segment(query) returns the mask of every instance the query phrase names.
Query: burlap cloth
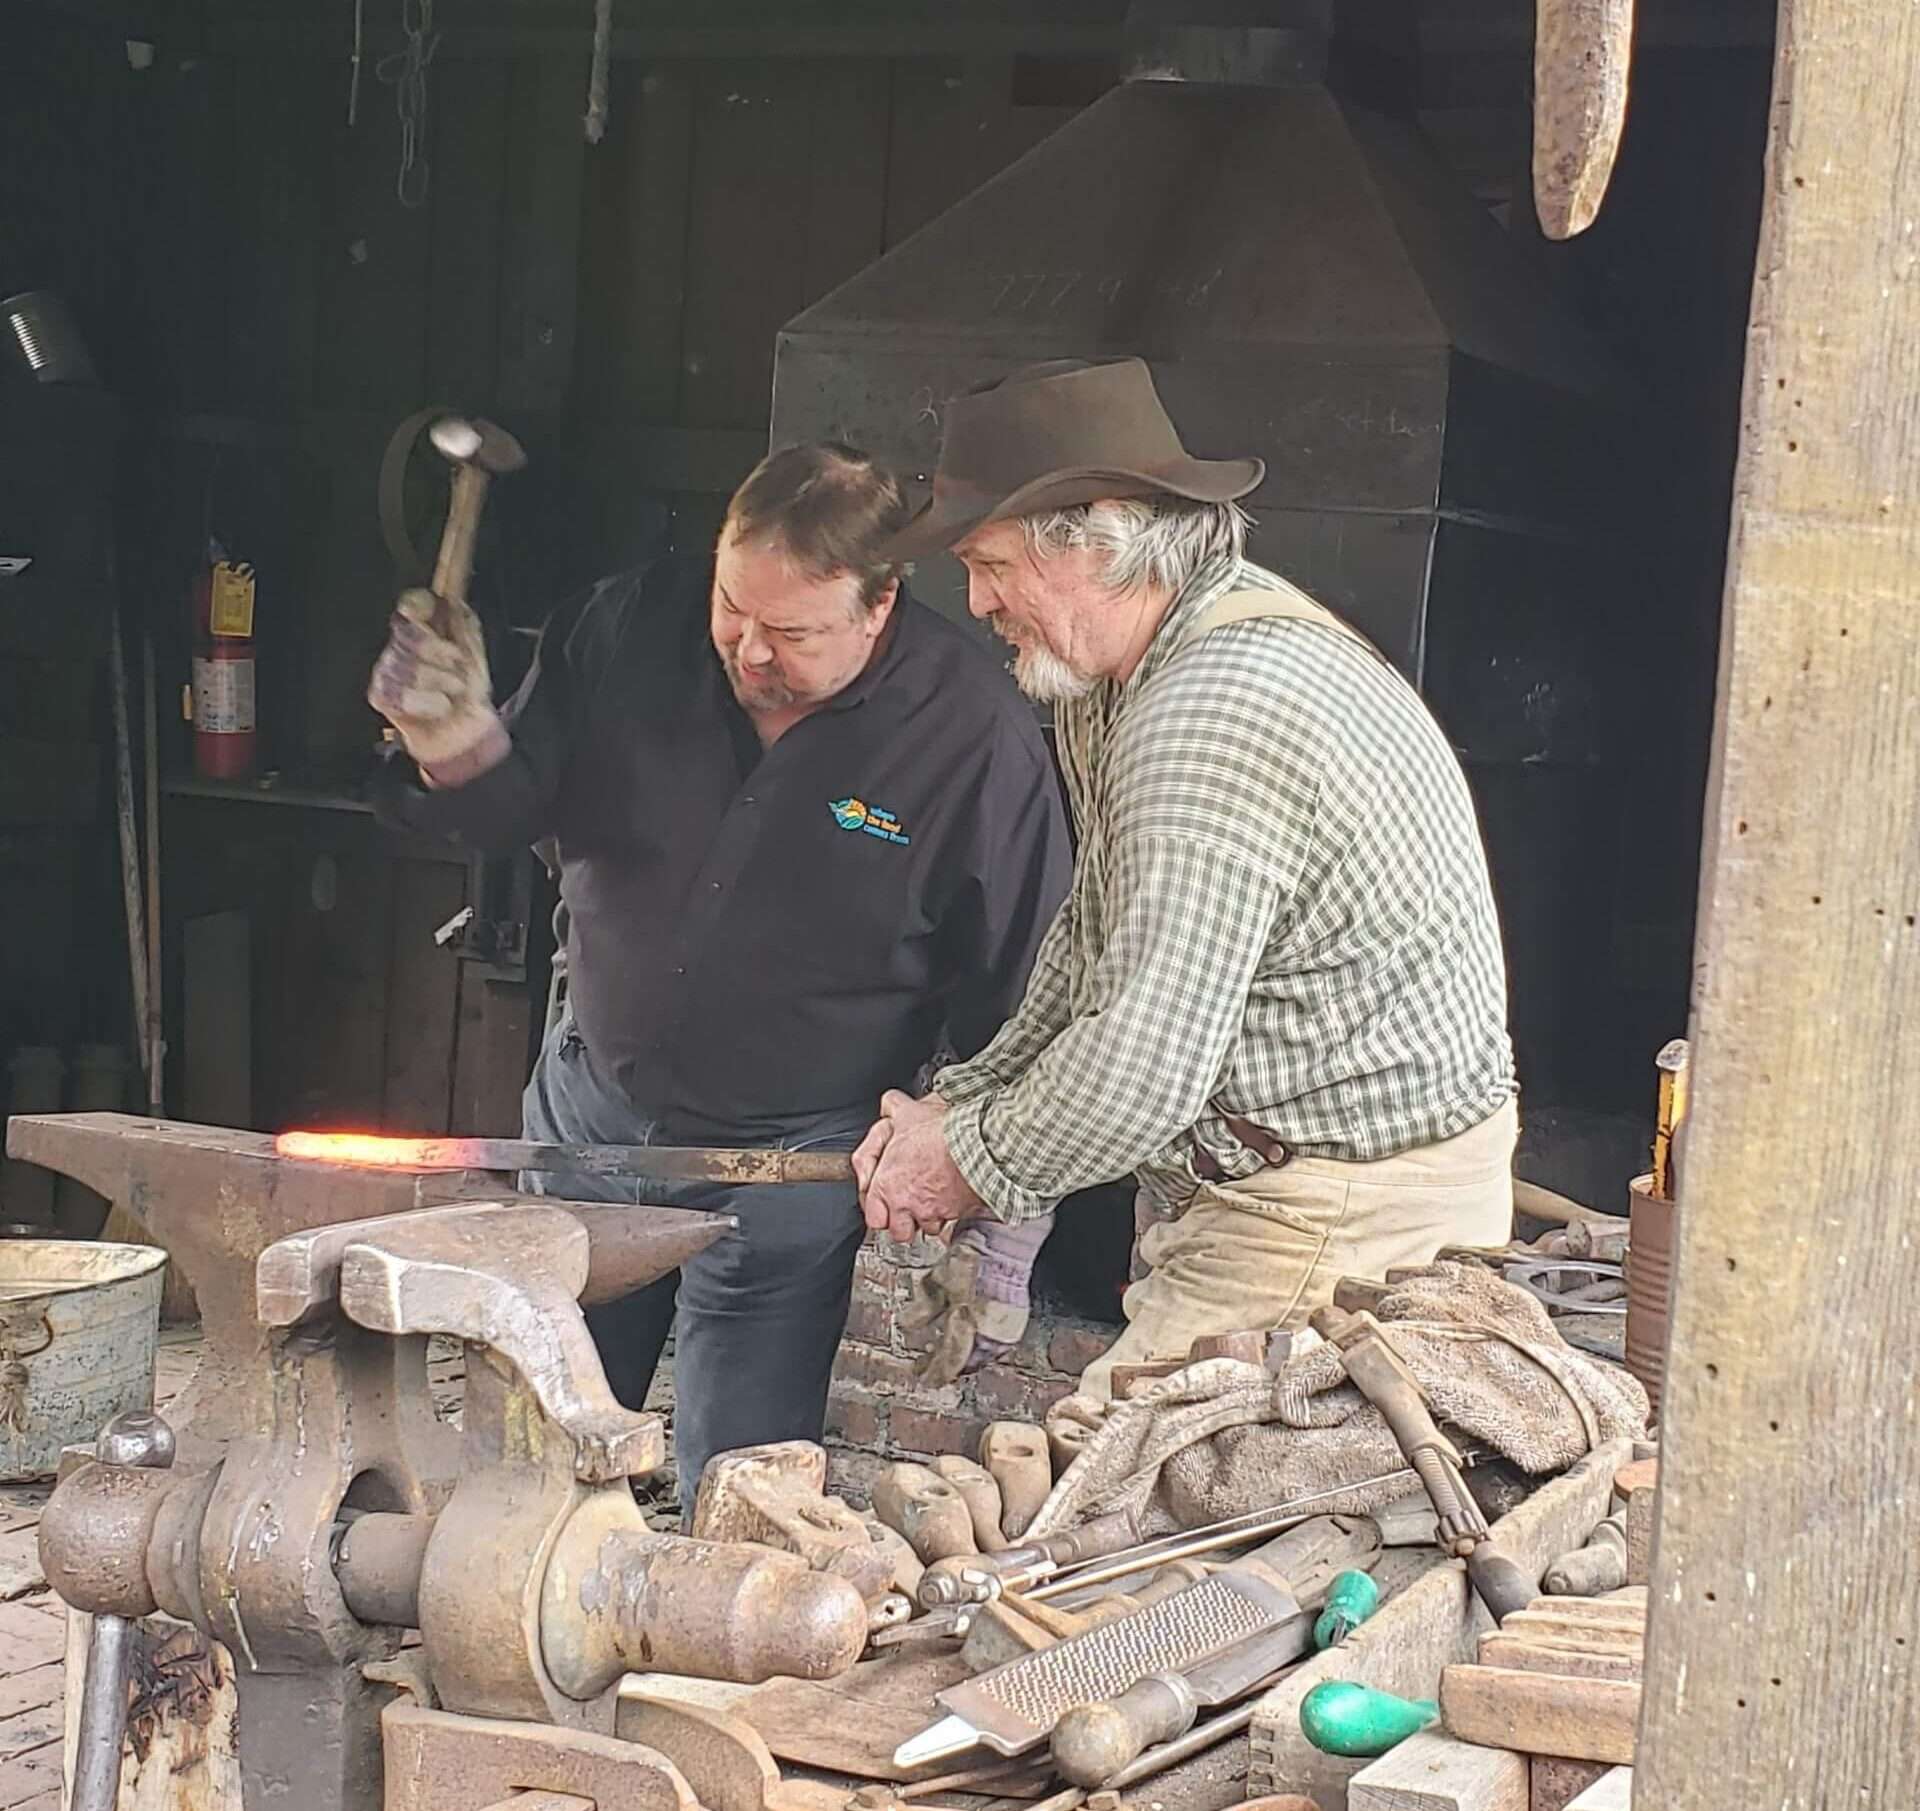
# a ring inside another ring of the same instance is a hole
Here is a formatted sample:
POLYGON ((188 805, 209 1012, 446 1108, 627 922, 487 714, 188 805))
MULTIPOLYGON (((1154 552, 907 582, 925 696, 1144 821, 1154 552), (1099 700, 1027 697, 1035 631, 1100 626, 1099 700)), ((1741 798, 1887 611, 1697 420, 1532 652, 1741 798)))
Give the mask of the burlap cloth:
MULTIPOLYGON (((1028 1532, 1035 1536, 1070 1528, 1094 1514, 1122 1507, 1137 1511, 1143 1534, 1168 1532, 1334 1490, 1315 1512, 1367 1513, 1418 1488, 1407 1479, 1383 1486, 1367 1482, 1405 1466, 1398 1446, 1380 1413, 1347 1381, 1336 1351, 1308 1333, 1278 1376, 1232 1359, 1203 1360, 1163 1380, 1142 1397, 1101 1409, 1073 1397, 1056 1412, 1099 1420, 1099 1431, 1059 1481, 1028 1532)), ((1375 1311, 1387 1338, 1420 1383, 1441 1426, 1462 1446, 1493 1449, 1530 1475, 1556 1474, 1608 1440, 1645 1435, 1648 1413, 1646 1392, 1630 1374, 1569 1347, 1534 1297, 1481 1266, 1442 1261, 1397 1284, 1375 1311)))

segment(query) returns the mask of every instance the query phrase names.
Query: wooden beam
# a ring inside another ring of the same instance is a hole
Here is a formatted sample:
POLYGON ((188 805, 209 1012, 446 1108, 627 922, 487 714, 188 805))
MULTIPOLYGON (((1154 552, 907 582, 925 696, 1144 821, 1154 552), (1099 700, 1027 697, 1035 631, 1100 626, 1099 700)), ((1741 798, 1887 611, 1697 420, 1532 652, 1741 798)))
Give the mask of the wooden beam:
POLYGON ((1528 1811, 1529 1775, 1527 1758, 1516 1753, 1462 1743, 1435 1731, 1424 1731, 1406 1739, 1386 1755, 1370 1763, 1348 1783, 1347 1811, 1528 1811))
POLYGON ((1920 1483, 1913 1424, 1912 1305, 1920 1291, 1920 835, 1920 487, 1920 162, 1911 149, 1920 106, 1920 11, 1862 0, 1783 0, 1744 393, 1701 888, 1692 1114, 1685 1134, 1637 1802, 1674 1811, 1763 1802, 1775 1811, 1920 1804, 1920 1698, 1910 1517, 1920 1483))
POLYGON ((1453 1664, 1441 1674, 1440 1703, 1445 1730, 1462 1741, 1529 1754, 1622 1764, 1634 1759, 1635 1725, 1641 1700, 1641 1686, 1631 1682, 1508 1670, 1484 1666, 1453 1664))

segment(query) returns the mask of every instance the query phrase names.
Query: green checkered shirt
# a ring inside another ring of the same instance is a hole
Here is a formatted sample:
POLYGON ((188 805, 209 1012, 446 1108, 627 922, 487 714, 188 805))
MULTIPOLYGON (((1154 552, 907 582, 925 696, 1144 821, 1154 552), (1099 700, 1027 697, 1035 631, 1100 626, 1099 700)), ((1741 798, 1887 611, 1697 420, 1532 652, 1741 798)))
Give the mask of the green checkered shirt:
POLYGON ((1324 625, 1264 618, 1223 626, 1181 649, 1184 627, 1219 596, 1283 583, 1254 565, 1223 563, 1197 576, 1175 600, 1136 672, 1060 708, 1058 740, 1080 841, 1072 889, 1043 942, 1021 1006, 982 1053, 937 1075, 951 1155, 973 1189, 1004 1220, 1028 1219, 1066 1193, 1135 1172, 1164 1201, 1192 1191, 1194 1149, 1204 1147, 1231 1177, 1260 1168, 1220 1115, 1251 1119, 1300 1154, 1373 1161, 1474 1127, 1515 1094, 1500 936, 1475 810, 1455 755, 1413 688, 1363 647, 1324 625))

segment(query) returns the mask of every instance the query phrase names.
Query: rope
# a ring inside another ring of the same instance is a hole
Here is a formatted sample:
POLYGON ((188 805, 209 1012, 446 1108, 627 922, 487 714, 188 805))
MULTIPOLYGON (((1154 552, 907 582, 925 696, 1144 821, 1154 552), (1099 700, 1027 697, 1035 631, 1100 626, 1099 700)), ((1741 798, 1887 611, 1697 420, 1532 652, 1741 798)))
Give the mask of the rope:
POLYGON ((406 40, 404 47, 376 63, 376 79, 393 87, 401 129, 401 155, 396 184, 396 195, 402 206, 414 210, 426 204, 430 180, 430 166, 424 154, 429 94, 428 75, 440 38, 433 25, 434 0, 401 0, 401 28, 406 40))
POLYGON ((23 1346, 21 1332, 14 1322, 0 1322, 0 1431, 18 1435, 25 1432, 28 1424, 27 1397, 30 1374, 23 1360, 47 1349, 52 1343, 54 1335, 48 1315, 43 1311, 39 1317, 39 1328, 45 1333, 37 1345, 23 1346))

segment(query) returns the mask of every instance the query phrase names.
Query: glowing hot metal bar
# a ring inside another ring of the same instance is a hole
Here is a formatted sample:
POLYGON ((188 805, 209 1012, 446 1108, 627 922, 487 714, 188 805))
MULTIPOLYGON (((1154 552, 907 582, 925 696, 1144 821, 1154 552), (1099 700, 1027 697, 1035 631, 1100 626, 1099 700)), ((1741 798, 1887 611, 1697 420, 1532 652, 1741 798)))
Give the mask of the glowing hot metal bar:
POLYGON ((409 1138, 346 1132, 288 1131, 274 1138, 275 1154, 288 1159, 352 1166, 413 1171, 568 1171, 604 1177, 717 1182, 738 1185, 847 1181, 853 1176, 848 1155, 834 1152, 658 1146, 545 1144, 530 1141, 478 1138, 409 1138))

